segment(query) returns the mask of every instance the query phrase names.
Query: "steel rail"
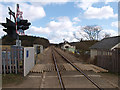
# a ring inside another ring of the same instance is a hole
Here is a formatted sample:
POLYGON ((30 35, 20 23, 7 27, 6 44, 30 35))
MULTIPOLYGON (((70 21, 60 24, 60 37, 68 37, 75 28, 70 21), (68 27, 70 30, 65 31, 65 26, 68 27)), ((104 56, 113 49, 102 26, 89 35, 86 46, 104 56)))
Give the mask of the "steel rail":
POLYGON ((62 90, 65 90, 65 87, 62 79, 61 74, 58 67, 55 56, 53 53, 53 49, 52 51, 52 55, 55 67, 55 69, 56 69, 59 80, 60 85, 62 90))
POLYGON ((92 83, 100 90, 104 90, 104 89, 99 87, 90 77, 81 70, 78 68, 77 67, 77 66, 72 63, 67 59, 69 58, 67 58, 61 54, 55 49, 54 49, 58 54, 64 58, 64 60, 65 60, 72 65, 75 69, 81 73, 92 83))

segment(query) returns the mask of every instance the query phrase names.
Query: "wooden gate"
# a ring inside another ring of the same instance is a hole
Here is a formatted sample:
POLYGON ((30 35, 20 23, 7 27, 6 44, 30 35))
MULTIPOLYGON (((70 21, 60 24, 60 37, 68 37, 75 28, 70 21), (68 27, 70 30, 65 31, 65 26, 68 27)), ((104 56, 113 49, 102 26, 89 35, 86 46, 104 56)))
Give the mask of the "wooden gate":
POLYGON ((21 47, 15 46, 10 47, 12 48, 6 48, 2 49, 2 73, 6 74, 9 73, 14 73, 18 74, 19 73, 23 73, 24 71, 23 72, 24 68, 24 49, 21 47))

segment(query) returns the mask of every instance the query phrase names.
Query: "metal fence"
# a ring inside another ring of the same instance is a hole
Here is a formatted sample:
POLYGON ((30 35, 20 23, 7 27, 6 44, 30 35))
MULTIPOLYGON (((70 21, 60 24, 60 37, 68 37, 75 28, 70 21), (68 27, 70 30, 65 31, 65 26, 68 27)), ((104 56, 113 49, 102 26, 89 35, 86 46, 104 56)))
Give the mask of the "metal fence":
POLYGON ((12 48, 6 48, 2 49, 2 73, 6 74, 9 73, 17 73, 15 74, 19 73, 23 73, 24 68, 23 64, 24 66, 24 51, 22 50, 25 50, 21 47, 15 46, 10 47, 12 48))
POLYGON ((98 50, 97 53, 97 66, 99 66, 110 71, 111 72, 120 72, 120 56, 119 58, 120 54, 120 49, 116 49, 111 51, 109 50, 98 50))

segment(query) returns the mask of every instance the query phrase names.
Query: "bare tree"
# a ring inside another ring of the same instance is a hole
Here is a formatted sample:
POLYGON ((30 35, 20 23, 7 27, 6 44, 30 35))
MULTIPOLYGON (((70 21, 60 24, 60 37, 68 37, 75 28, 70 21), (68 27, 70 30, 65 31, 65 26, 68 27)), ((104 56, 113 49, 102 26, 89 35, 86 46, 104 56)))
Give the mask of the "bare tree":
POLYGON ((111 34, 109 33, 105 33, 105 34, 103 38, 107 38, 111 36, 111 34))
POLYGON ((84 31, 84 33, 85 31, 88 36, 89 40, 98 40, 98 36, 99 32, 103 29, 99 26, 95 25, 91 26, 85 26, 82 28, 84 31))
MULTIPOLYGON (((95 25, 90 25, 92 26, 85 26, 80 29, 84 31, 82 32, 86 32, 84 34, 79 31, 79 34, 83 37, 88 40, 98 40, 99 36, 98 38, 99 32, 103 29, 99 26, 95 25)), ((77 38, 77 37, 75 33, 73 34, 76 39, 80 41, 81 39, 82 38, 77 38)))
POLYGON ((80 38, 77 37, 75 33, 73 33, 74 37, 75 38, 80 41, 80 38))
MULTIPOLYGON (((73 32, 74 38, 75 38, 80 41, 84 40, 82 39, 84 38, 80 38, 74 33, 73 32)), ((80 35, 88 40, 89 39, 87 35, 80 32, 79 33, 80 35)))

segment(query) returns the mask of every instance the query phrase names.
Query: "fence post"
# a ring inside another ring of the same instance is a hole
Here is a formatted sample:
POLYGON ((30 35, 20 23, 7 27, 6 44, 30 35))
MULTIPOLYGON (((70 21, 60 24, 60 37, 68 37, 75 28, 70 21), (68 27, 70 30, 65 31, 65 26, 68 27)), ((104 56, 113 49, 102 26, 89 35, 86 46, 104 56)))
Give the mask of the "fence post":
POLYGON ((3 64, 4 74, 6 74, 5 65, 6 65, 5 61, 5 57, 3 60, 3 64))
POLYGON ((6 62, 6 68, 8 74, 8 49, 6 47, 6 60, 5 58, 6 62))
POLYGON ((22 54, 23 59, 22 57, 22 67, 23 77, 24 75, 24 47, 22 50, 23 53, 22 54))
POLYGON ((112 66, 111 71, 114 72, 115 70, 114 71, 115 66, 114 68, 115 61, 114 58, 115 58, 114 54, 115 56, 114 51, 111 51, 112 54, 111 59, 112 63, 111 66, 112 64, 111 68, 112 66))
POLYGON ((19 54, 20 50, 18 46, 17 50, 18 52, 17 51, 18 55, 17 57, 19 58, 17 58, 18 64, 18 72, 20 72, 20 66, 19 62, 20 62, 19 54))
POLYGON ((14 56, 14 52, 12 47, 11 49, 12 61, 11 59, 12 63, 12 71, 15 72, 14 70, 14 66, 15 62, 13 61, 15 61, 14 56))
MULTIPOLYGON (((10 74, 11 72, 11 57, 9 61, 10 67, 10 74)), ((10 52, 10 54, 11 54, 11 53, 10 52)))
POLYGON ((17 60, 15 56, 15 73, 17 74, 17 61, 16 60, 17 60))

